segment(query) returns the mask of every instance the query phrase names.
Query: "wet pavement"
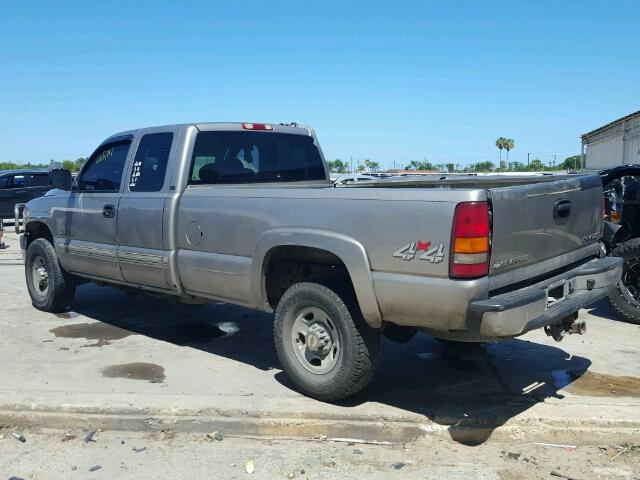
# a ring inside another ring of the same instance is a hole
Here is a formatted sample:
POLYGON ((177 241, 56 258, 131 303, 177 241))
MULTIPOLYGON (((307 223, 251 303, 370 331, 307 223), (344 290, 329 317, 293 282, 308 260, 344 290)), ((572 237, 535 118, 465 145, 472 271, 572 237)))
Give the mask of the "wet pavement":
POLYGON ((619 322, 604 302, 580 314, 590 327, 587 336, 571 336, 558 344, 538 330, 520 338, 469 349, 451 348, 426 335, 418 335, 404 345, 382 340, 383 363, 374 381, 364 392, 337 405, 324 404, 298 395, 281 371, 272 344, 272 316, 226 304, 180 305, 172 299, 141 294, 129 295, 111 287, 79 286, 72 311, 56 315, 36 311, 30 304, 19 260, 12 249, 0 253, 0 323, 2 334, 0 341, 0 411, 25 404, 36 410, 99 411, 107 407, 114 412, 144 411, 161 414, 250 417, 261 423, 266 418, 352 422, 388 422, 412 425, 422 431, 443 431, 455 441, 482 443, 503 426, 509 427, 509 435, 517 435, 517 425, 549 423, 558 429, 605 424, 640 432, 640 364, 638 357, 640 326, 619 322), (482 425, 483 431, 469 442, 468 429, 482 425))
POLYGON ((162 383, 165 379, 164 368, 156 364, 139 362, 125 364, 108 366, 102 369, 102 375, 107 378, 123 378, 135 380, 143 380, 152 383, 162 383))

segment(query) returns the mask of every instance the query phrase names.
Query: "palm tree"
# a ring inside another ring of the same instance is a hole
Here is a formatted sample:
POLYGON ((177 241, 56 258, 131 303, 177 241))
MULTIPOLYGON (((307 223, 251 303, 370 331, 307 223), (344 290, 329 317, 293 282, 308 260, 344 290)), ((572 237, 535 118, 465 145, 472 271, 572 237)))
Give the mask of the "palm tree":
POLYGON ((500 168, 502 167, 502 163, 501 156, 502 149, 506 148, 506 143, 507 139, 504 137, 500 137, 496 140, 495 144, 496 146, 500 151, 500 168))
POLYGON ((511 149, 515 148, 516 145, 514 140, 512 139, 503 139, 505 140, 504 145, 505 150, 506 148, 507 154, 507 165, 509 161, 509 153, 511 149))

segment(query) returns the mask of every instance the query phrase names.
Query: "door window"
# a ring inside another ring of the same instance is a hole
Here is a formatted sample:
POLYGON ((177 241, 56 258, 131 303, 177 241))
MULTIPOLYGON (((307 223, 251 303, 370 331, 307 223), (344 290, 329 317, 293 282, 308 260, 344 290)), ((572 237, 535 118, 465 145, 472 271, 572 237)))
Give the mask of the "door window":
POLYGON ((164 183, 166 170, 173 137, 173 133, 169 132, 145 134, 139 144, 133 164, 129 182, 129 190, 133 192, 156 192, 162 190, 164 183))
POLYGON ((27 179, 26 180, 27 186, 32 187, 40 187, 49 186, 49 175, 45 173, 37 173, 35 174, 31 174, 27 175, 27 179))
POLYGON ((78 184, 79 191, 119 192, 124 166, 131 142, 127 141, 119 142, 102 146, 92 155, 83 169, 78 184))
POLYGON ((25 176, 23 175, 13 175, 12 180, 10 188, 24 188, 25 184, 25 176))
POLYGON ((9 187, 9 181, 10 177, 8 176, 4 176, 6 177, 0 177, 0 189, 8 189, 9 187))

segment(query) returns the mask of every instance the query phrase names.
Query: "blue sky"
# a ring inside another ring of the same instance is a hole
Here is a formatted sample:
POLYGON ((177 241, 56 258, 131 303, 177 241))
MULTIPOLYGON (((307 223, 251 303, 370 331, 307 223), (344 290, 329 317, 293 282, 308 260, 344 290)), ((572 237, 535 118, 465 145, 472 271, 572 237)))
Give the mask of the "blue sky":
POLYGON ((546 161, 580 152, 578 135, 640 108, 640 2, 523 2, 294 2, 284 1, 156 2, 5 2, 0 19, 0 161, 35 162, 87 156, 100 141, 113 132, 137 127, 196 121, 295 121, 315 127, 327 158, 372 158, 386 165, 418 159, 465 164, 483 160, 497 161, 496 137, 505 135, 517 141, 512 160, 526 160, 527 151, 546 161))

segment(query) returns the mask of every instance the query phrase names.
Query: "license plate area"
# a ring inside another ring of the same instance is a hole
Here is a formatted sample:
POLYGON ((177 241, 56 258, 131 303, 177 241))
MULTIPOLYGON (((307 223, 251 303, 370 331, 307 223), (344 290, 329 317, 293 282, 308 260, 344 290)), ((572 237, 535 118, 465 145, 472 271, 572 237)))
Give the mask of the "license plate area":
POLYGON ((549 308, 561 301, 565 300, 567 296, 570 292, 569 283, 567 280, 561 280, 552 284, 547 287, 547 308, 549 308))

